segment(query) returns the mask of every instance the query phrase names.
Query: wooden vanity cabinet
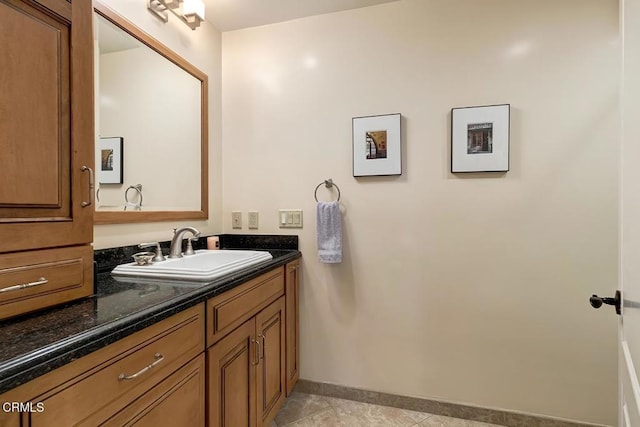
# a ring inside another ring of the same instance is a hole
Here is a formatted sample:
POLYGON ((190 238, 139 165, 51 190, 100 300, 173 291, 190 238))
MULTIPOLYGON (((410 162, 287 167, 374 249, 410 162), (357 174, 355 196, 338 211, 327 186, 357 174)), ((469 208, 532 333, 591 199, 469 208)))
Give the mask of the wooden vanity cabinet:
MULTIPOLYGON (((146 328, 15 389, 0 397, 0 401, 31 402, 36 409, 39 403, 43 409, 21 414, 23 427, 76 426, 92 426, 105 425, 116 426, 131 425, 146 426, 165 425, 191 427, 205 425, 204 309, 202 303, 146 328)), ((0 425, 15 418, 15 413, 1 413, 0 425)))
POLYGON ((207 344, 212 343, 207 352, 208 381, 207 385, 208 427, 224 427, 239 426, 256 427, 269 425, 284 402, 286 395, 285 362, 285 331, 286 323, 284 289, 284 268, 281 267, 263 275, 235 289, 210 300, 207 305, 207 344), (225 334, 219 331, 227 331, 228 325, 234 325, 233 330, 225 334))
POLYGON ((78 257, 76 247, 91 249, 93 234, 93 208, 94 120, 92 6, 91 1, 43 0, 0 0, 0 43, 4 60, 0 72, 0 146, 3 150, 0 159, 0 276, 8 277, 15 274, 15 282, 0 284, 0 294, 21 303, 11 308, 6 298, 0 308, 0 319, 91 294, 93 290, 92 258, 78 257), (58 260, 80 260, 82 265, 76 270, 84 272, 79 283, 76 278, 66 283, 58 283, 61 287, 75 286, 75 292, 63 294, 51 289, 41 294, 54 293, 54 298, 33 298, 43 284, 59 281, 59 277, 42 265, 33 271, 20 267, 41 264, 39 249, 56 248, 58 260), (5 259, 10 253, 21 253, 24 260, 18 265, 5 259))
POLYGON ((0 426, 15 427, 48 427, 53 425, 94 426, 147 426, 168 425, 175 426, 256 427, 269 426, 298 378, 299 368, 299 352, 298 301, 300 261, 296 260, 284 266, 276 268, 194 307, 187 309, 10 391, 0 396, 0 404, 7 402, 31 403, 36 410, 29 412, 0 411, 0 426), (36 409, 42 404, 42 412, 36 409))

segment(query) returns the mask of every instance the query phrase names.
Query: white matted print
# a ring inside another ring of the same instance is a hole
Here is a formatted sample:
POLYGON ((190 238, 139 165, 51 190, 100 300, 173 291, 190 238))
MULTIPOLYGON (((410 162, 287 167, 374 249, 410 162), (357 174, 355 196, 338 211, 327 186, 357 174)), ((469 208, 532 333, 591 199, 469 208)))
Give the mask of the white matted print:
POLYGON ((123 184, 123 137, 100 137, 100 148, 101 160, 98 176, 100 184, 123 184))
POLYGON ((509 144, 510 104, 459 108, 453 108, 451 116, 451 172, 505 172, 509 170, 509 144))
POLYGON ((371 116, 353 118, 352 123, 353 153, 353 176, 402 175, 401 148, 401 113, 385 115, 371 116))

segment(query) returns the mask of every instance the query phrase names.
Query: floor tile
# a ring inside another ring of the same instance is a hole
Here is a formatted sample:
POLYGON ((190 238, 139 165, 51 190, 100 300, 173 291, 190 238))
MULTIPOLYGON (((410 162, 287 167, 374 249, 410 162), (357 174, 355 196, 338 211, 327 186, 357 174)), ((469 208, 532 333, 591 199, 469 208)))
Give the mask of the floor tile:
POLYGON ((353 401, 298 392, 294 392, 287 399, 270 427, 500 427, 492 424, 448 417, 390 407, 376 405, 353 401))
POLYGON ((480 422, 468 420, 460 419, 437 415, 433 415, 420 423, 419 426, 424 427, 498 427, 497 425, 480 422))
POLYGON ((290 424, 287 424, 286 427, 350 427, 339 419, 334 409, 332 408, 328 408, 290 424))
POLYGON ((423 413, 390 407, 376 405, 335 398, 327 398, 327 400, 336 413, 338 420, 350 426, 376 427, 374 426, 387 427, 395 426, 402 427, 411 427, 431 416, 431 414, 423 413))
POLYGON ((295 421, 302 419, 320 411, 330 408, 329 404, 323 396, 294 392, 287 399, 275 418, 276 426, 284 426, 295 421))

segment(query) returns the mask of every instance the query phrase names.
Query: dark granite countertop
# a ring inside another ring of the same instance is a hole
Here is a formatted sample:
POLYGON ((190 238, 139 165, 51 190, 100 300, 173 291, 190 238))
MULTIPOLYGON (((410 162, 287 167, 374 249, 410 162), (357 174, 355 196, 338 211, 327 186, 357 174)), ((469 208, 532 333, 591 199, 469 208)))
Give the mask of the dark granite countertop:
MULTIPOLYGON (((291 243, 276 239, 279 243, 275 244, 262 236, 257 241, 246 236, 222 235, 221 240, 223 248, 268 250, 272 255, 273 259, 224 276, 203 285, 179 283, 146 284, 132 279, 126 282, 115 280, 109 273, 114 264, 133 251, 135 247, 96 251, 96 260, 100 263, 98 268, 96 294, 92 297, 34 314, 0 322, 0 394, 16 387, 170 316, 241 284, 265 272, 301 257, 295 237, 295 250, 291 243), (278 247, 274 249, 265 246, 278 247)), ((270 237, 290 237, 286 236, 265 236, 270 237)))

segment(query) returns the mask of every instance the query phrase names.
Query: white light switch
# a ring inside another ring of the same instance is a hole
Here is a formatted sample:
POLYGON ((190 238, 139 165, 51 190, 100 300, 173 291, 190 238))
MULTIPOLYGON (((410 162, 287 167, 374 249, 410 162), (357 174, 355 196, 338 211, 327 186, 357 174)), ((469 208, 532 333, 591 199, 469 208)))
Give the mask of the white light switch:
POLYGON ((280 228, 302 228, 302 209, 287 209, 285 210, 279 210, 279 224, 280 228))
POLYGON ((239 211, 233 211, 232 214, 232 228, 235 229, 241 229, 242 227, 242 213, 239 211))

